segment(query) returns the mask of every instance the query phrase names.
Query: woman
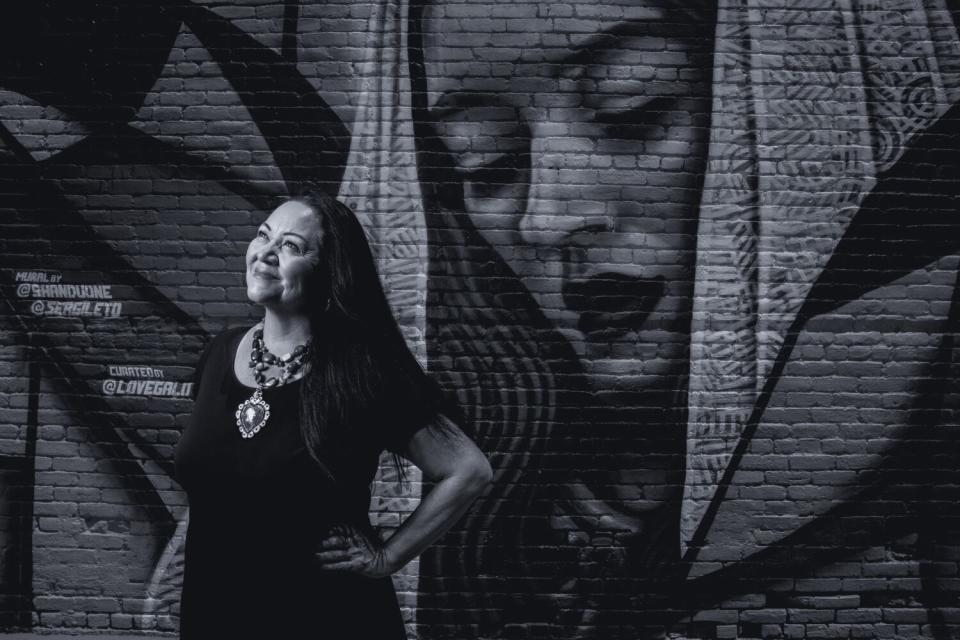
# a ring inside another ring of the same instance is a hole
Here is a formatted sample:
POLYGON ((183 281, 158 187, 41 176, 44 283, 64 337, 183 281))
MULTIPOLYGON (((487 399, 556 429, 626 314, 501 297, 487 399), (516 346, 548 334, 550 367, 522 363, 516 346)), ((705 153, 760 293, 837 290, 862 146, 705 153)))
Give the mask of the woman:
POLYGON ((283 203, 260 226, 246 253, 247 297, 264 308, 264 320, 253 327, 229 329, 217 336, 203 354, 197 372, 197 396, 192 419, 177 448, 177 474, 189 497, 191 511, 181 609, 181 637, 405 638, 403 624, 390 576, 450 527, 491 480, 490 465, 470 440, 444 415, 439 392, 408 350, 387 304, 362 228, 347 207, 325 195, 310 193, 283 203), (381 544, 368 521, 369 488, 384 448, 408 458, 436 485, 393 536, 381 544))

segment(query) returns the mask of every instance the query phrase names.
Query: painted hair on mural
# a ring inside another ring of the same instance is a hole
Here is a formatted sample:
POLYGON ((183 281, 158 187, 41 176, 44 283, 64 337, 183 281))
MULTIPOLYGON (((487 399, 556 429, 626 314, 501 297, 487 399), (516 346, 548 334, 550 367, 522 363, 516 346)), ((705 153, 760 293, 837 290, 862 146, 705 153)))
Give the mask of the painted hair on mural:
POLYGON ((362 424, 387 429, 401 421, 411 420, 423 425, 440 411, 442 395, 408 348, 388 303, 363 228, 349 207, 320 190, 305 190, 290 199, 307 205, 320 218, 322 233, 320 262, 309 286, 313 288, 309 309, 312 336, 311 368, 301 387, 301 430, 312 456, 336 479, 335 455, 339 448, 348 445, 351 429, 362 424), (379 419, 384 414, 390 414, 391 420, 379 419))

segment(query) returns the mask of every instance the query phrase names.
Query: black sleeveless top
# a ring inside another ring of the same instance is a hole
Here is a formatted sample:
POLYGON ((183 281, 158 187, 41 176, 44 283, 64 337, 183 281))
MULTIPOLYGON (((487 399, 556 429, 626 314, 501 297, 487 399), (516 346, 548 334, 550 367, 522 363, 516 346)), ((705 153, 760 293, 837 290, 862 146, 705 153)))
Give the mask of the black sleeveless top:
POLYGON ((299 429, 299 381, 262 392, 270 408, 270 419, 257 435, 249 439, 242 438, 234 416, 238 406, 254 392, 239 381, 234 373, 234 357, 246 328, 240 327, 218 334, 202 354, 195 377, 195 402, 192 418, 177 447, 175 457, 177 477, 189 498, 190 518, 186 540, 184 581, 181 602, 181 639, 202 638, 370 638, 397 640, 406 638, 391 578, 375 580, 355 575, 319 570, 313 555, 332 524, 348 522, 373 532, 368 520, 369 490, 383 449, 401 450, 412 434, 430 419, 423 414, 401 422, 383 417, 358 428, 335 460, 329 460, 333 478, 308 453, 299 429))

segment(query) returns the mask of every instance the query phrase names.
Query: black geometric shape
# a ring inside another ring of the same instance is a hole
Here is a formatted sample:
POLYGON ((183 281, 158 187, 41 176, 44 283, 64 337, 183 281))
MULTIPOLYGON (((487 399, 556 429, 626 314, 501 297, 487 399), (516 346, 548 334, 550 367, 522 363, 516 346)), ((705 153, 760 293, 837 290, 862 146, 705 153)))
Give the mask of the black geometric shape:
MULTIPOLYGON (((874 289, 885 285, 923 266, 960 249, 960 128, 960 109, 959 105, 951 108, 932 126, 912 139, 910 146, 895 165, 879 177, 874 189, 865 199, 809 293, 788 331, 716 490, 691 540, 685 561, 694 562, 699 549, 704 543, 741 461, 747 450, 804 326, 811 318, 834 310, 874 289)), ((951 327, 956 321, 956 298, 951 311, 951 327)))
POLYGON ((0 86, 17 91, 44 105, 52 105, 76 114, 83 120, 114 122, 125 122, 131 119, 161 72, 182 22, 166 0, 139 0, 135 2, 120 0, 38 0, 34 2, 17 2, 4 7, 4 19, 0 23, 0 86))

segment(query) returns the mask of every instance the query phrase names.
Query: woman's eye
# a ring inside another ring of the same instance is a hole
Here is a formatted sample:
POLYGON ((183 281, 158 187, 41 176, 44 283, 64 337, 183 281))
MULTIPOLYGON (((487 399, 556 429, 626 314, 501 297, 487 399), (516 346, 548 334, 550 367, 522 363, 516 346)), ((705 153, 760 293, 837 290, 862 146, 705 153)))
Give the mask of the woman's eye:
POLYGON ((270 239, 268 235, 265 231, 261 229, 262 230, 258 230, 257 235, 258 238, 266 239, 270 239))
POLYGON ((291 241, 286 241, 283 246, 289 246, 294 252, 298 254, 302 253, 302 251, 300 247, 295 243, 291 241))

